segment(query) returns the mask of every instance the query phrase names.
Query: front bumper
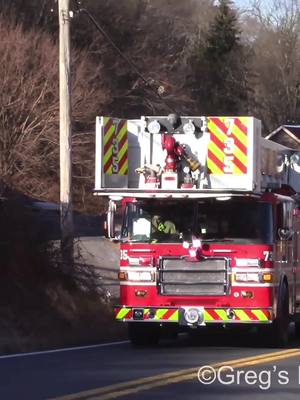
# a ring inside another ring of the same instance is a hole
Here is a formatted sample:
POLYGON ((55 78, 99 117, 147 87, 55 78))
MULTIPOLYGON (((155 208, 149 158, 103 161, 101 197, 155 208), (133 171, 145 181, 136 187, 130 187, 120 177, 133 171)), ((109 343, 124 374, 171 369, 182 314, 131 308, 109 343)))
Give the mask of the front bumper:
POLYGON ((273 321, 273 314, 271 308, 209 308, 190 306, 192 307, 170 307, 166 308, 152 307, 132 307, 120 306, 115 308, 115 316, 116 320, 126 322, 136 322, 140 321, 147 322, 170 323, 176 323, 180 325, 192 325, 187 322, 185 316, 187 311, 191 309, 198 310, 199 318, 197 322, 195 322, 196 325, 223 324, 241 323, 268 324, 273 321))

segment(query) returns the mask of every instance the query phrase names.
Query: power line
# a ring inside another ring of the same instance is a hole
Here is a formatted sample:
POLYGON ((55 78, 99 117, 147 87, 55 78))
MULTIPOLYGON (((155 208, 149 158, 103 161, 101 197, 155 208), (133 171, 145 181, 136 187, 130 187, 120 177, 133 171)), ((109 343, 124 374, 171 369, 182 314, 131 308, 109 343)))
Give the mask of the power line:
POLYGON ((122 51, 115 43, 113 40, 101 26, 87 9, 80 7, 80 0, 74 0, 75 5, 78 13, 82 13, 86 14, 88 18, 89 18, 96 28, 105 38, 119 55, 119 56, 123 58, 136 74, 155 95, 169 108, 169 110, 178 114, 178 113, 157 91, 152 85, 147 78, 144 77, 137 67, 122 51))

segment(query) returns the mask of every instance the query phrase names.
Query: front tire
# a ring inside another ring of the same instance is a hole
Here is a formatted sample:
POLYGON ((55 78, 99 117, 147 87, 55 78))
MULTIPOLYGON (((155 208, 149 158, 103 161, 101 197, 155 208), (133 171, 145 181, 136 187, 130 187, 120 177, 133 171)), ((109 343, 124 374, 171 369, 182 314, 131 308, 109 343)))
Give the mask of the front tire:
POLYGON ((300 339, 300 321, 295 321, 295 335, 297 339, 300 339))
POLYGON ((138 322, 128 323, 128 333, 129 339, 132 345, 137 346, 153 346, 158 344, 160 339, 161 329, 160 325, 158 323, 154 323, 148 322, 150 323, 138 322))
POLYGON ((287 347, 289 340, 289 321, 290 323, 289 314, 289 298, 288 289, 286 283, 283 283, 280 290, 278 299, 277 308, 277 315, 272 327, 272 331, 273 341, 274 345, 280 347, 287 347))

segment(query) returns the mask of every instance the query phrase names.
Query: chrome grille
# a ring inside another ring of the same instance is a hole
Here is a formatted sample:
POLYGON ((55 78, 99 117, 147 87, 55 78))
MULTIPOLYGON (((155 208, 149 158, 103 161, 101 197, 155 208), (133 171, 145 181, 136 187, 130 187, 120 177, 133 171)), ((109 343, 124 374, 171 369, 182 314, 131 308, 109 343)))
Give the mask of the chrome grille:
POLYGON ((158 281, 160 294, 165 295, 214 295, 218 296, 228 294, 229 290, 229 258, 212 257, 210 258, 205 258, 198 262, 193 262, 187 261, 183 258, 162 258, 160 261, 158 281))

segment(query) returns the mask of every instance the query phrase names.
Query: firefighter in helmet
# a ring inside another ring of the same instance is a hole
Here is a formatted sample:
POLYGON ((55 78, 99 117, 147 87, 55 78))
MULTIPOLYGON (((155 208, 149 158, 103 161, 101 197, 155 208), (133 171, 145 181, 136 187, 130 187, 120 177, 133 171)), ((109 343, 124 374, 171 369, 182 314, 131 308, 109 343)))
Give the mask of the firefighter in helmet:
POLYGON ((158 215, 154 215, 152 219, 152 225, 154 232, 159 232, 169 234, 176 234, 177 232, 175 224, 172 221, 168 220, 163 221, 162 217, 158 215))

